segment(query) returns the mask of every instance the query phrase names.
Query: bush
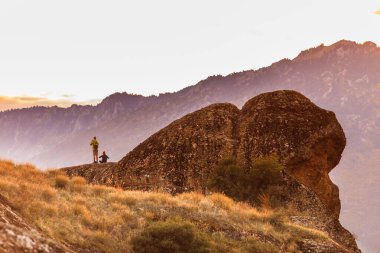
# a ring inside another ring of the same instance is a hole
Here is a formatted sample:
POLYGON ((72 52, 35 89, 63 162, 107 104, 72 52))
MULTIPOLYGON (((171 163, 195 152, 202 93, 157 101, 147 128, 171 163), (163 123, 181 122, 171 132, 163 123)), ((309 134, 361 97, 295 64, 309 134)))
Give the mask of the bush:
POLYGON ((43 189, 41 195, 43 200, 47 201, 45 202, 50 202, 55 198, 57 194, 57 190, 53 189, 55 188, 47 187, 45 187, 44 191, 43 189))
POLYGON ((208 181, 208 186, 212 189, 223 193, 239 201, 249 201, 253 203, 258 204, 260 200, 260 195, 268 193, 271 187, 278 185, 282 182, 282 173, 283 167, 279 162, 277 158, 273 156, 263 157, 254 160, 250 168, 246 168, 238 163, 237 159, 231 158, 222 160, 215 169, 215 170, 210 173, 208 181))
POLYGON ((209 176, 208 182, 208 186, 211 188, 224 193, 229 196, 238 200, 246 200, 250 195, 245 192, 248 182, 245 177, 245 172, 242 166, 238 164, 237 160, 233 158, 229 158, 220 161, 218 165, 215 169, 209 176))
POLYGON ((205 235, 199 231, 197 229, 192 223, 179 220, 171 220, 167 221, 161 221, 152 223, 146 227, 142 233, 132 239, 132 245, 135 252, 140 253, 159 253, 163 252, 168 253, 202 253, 211 252, 211 246, 205 235))
POLYGON ((277 185, 281 183, 282 179, 282 174, 283 166, 278 160, 277 156, 269 156, 267 157, 262 157, 258 158, 253 161, 250 175, 251 179, 255 182, 256 187, 259 191, 261 188, 264 192, 268 187, 277 185))
POLYGON ((85 178, 79 176, 75 176, 71 179, 74 185, 85 185, 87 182, 85 178))
POLYGON ((224 194, 215 193, 207 197, 214 203, 215 207, 216 206, 223 209, 228 210, 232 210, 232 209, 234 205, 234 201, 230 198, 224 195, 224 194))
POLYGON ((70 180, 67 176, 63 175, 58 175, 57 177, 56 175, 55 182, 55 186, 58 188, 67 188, 70 181, 70 180))

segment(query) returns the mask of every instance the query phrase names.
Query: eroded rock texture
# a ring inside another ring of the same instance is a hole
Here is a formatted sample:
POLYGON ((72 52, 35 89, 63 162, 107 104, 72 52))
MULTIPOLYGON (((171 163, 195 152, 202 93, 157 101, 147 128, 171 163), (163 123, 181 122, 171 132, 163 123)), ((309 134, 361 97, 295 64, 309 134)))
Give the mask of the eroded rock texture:
POLYGON ((286 167, 287 172, 299 181, 313 190, 334 215, 339 216, 340 208, 339 192, 337 186, 332 183, 328 174, 339 162, 346 143, 345 135, 333 112, 327 111, 318 107, 302 94, 292 91, 280 91, 262 94, 248 101, 242 108, 239 124, 240 143, 238 152, 239 158, 249 164, 254 158, 271 154, 277 154, 286 167))

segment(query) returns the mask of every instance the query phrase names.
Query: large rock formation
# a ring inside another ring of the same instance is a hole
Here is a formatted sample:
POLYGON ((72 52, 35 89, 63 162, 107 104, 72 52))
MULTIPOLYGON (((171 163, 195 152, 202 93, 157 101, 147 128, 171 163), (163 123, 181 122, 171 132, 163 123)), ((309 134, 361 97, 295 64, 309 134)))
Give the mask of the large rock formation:
POLYGON ((332 183, 328 174, 339 162, 346 143, 345 135, 333 112, 327 111, 318 107, 305 97, 297 92, 287 91, 280 91, 260 95, 248 101, 242 108, 239 127, 240 141, 238 156, 248 164, 257 157, 273 154, 277 154, 286 167, 287 172, 299 181, 313 190, 327 207, 338 217, 340 212, 340 204, 338 187, 332 183))
POLYGON ((259 95, 246 103, 241 111, 232 104, 215 104, 190 114, 176 121, 150 137, 129 153, 118 163, 105 169, 95 170, 86 170, 75 168, 67 169, 69 174, 76 174, 83 175, 92 182, 122 187, 128 189, 153 189, 176 193, 186 191, 206 191, 206 181, 209 173, 222 158, 230 156, 238 157, 248 165, 256 157, 272 154, 276 154, 286 166, 287 172, 299 181, 314 191, 331 212, 338 218, 340 209, 338 189, 330 180, 328 174, 339 161, 345 145, 345 137, 343 131, 335 117, 334 113, 319 108, 308 99, 296 91, 277 91, 259 95))
POLYGON ((282 188, 287 203, 291 202, 298 210, 309 212, 309 217, 292 217, 293 221, 305 225, 315 227, 326 232, 340 245, 347 249, 338 252, 360 252, 352 235, 339 224, 340 205, 338 189, 329 178, 328 173, 339 163, 346 141, 344 133, 333 112, 319 108, 303 95, 294 91, 277 91, 262 94, 248 101, 241 110, 231 104, 215 104, 190 114, 172 123, 149 138, 129 153, 120 161, 114 164, 86 165, 64 169, 70 176, 79 175, 85 177, 90 183, 103 184, 136 190, 158 190, 173 193, 188 191, 207 191, 206 182, 209 174, 221 159, 232 156, 249 166, 256 157, 276 154, 285 166, 284 182, 282 188))

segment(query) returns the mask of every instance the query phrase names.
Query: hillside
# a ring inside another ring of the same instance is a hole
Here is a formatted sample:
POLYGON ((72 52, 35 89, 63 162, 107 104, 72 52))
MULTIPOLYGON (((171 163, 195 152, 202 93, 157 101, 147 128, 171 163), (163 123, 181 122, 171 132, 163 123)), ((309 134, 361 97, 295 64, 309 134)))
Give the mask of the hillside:
MULTIPOLYGON (((54 241, 67 245, 67 248, 49 248, 49 252, 121 252, 148 252, 148 246, 170 249, 171 245, 181 247, 198 247, 191 249, 187 248, 183 251, 173 248, 170 252, 307 252, 361 252, 355 248, 348 248, 336 241, 337 231, 330 234, 324 230, 324 225, 317 220, 310 220, 307 213, 302 213, 292 210, 276 209, 272 210, 266 209, 259 210, 243 203, 238 203, 221 194, 204 195, 196 193, 184 193, 174 197, 168 194, 153 192, 123 191, 117 188, 94 185, 87 185, 83 178, 77 177, 70 179, 57 171, 42 172, 30 165, 17 165, 8 161, 0 161, 0 194, 9 200, 8 211, 10 206, 20 213, 20 217, 38 228, 39 233, 51 238, 46 241, 54 241), (149 233, 156 233, 156 239, 146 238, 149 233), (157 235, 166 235, 164 242, 157 235)), ((8 243, 13 234, 7 232, 3 218, 0 222, 0 236, 8 243)), ((20 252, 36 252, 25 246, 19 248, 20 252)), ((41 250, 37 252, 48 252, 41 250)))
MULTIPOLYGON (((0 242, 1 240, 0 248, 0 252, 26 253, 39 252, 43 253, 56 252, 60 253, 63 252, 73 252, 66 247, 50 239, 46 236, 44 236, 40 233, 21 216, 14 209, 11 204, 7 199, 0 195, 0 242)), ((2 170, 10 165, 8 162, 0 161, 0 169, 2 170)))
POLYGON ((294 91, 275 91, 261 94, 249 100, 240 110, 232 104, 214 104, 180 118, 156 133, 138 146, 117 163, 105 164, 92 164, 66 168, 60 170, 72 177, 82 176, 90 183, 118 187, 128 190, 140 190, 166 192, 173 194, 196 191, 205 193, 224 192, 234 198, 254 204, 262 201, 259 196, 267 196, 267 206, 279 208, 291 208, 299 212, 304 212, 310 217, 299 224, 310 224, 310 220, 316 220, 333 239, 344 247, 355 251, 357 246, 353 237, 338 222, 340 211, 339 188, 333 184, 328 175, 339 162, 346 142, 344 133, 333 112, 319 108, 303 95, 294 91), (223 182, 212 186, 209 180, 215 180, 215 173, 225 160, 232 160, 226 164, 234 164, 230 174, 224 170, 217 177, 223 182), (270 187, 265 186, 265 181, 272 182, 270 187), (258 185, 260 185, 257 191, 252 190, 258 185), (246 185, 243 178, 249 178, 246 185), (254 164, 265 164, 258 167, 254 164), (240 170, 243 176, 239 177, 240 170))
POLYGON ((380 249, 378 238, 380 234, 377 214, 380 209, 380 200, 372 197, 380 193, 378 187, 380 180, 378 173, 379 164, 377 159, 380 148, 380 103, 378 99, 380 95, 380 49, 373 43, 358 44, 350 41, 341 41, 329 46, 322 45, 305 51, 293 60, 285 59, 259 70, 251 70, 224 76, 213 76, 175 93, 162 94, 158 96, 144 97, 126 94, 115 94, 110 96, 97 106, 75 106, 66 109, 56 108, 36 108, 11 111, 0 113, 0 153, 2 157, 7 157, 20 161, 31 161, 44 167, 59 167, 85 163, 91 159, 88 143, 93 135, 97 135, 101 142, 101 149, 106 149, 113 161, 117 161, 149 136, 170 123, 188 113, 214 103, 229 102, 240 107, 250 98, 263 92, 281 89, 291 89, 301 92, 318 105, 335 112, 345 131, 347 139, 347 146, 340 164, 332 175, 344 196, 342 200, 342 221, 359 236, 359 242, 365 244, 376 252, 380 249))

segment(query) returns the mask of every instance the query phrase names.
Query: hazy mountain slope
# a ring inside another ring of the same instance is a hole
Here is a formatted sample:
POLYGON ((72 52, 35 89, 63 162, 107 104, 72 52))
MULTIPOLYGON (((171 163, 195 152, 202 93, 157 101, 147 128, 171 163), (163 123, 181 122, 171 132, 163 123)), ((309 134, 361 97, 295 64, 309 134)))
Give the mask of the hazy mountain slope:
MULTIPOLYGON (((317 103, 322 106, 335 111, 349 136, 349 143, 355 143, 355 147, 362 149, 361 145, 375 147, 380 143, 368 143, 375 141, 378 135, 377 126, 374 121, 378 119, 380 105, 376 98, 379 94, 380 72, 376 71, 380 68, 380 51, 371 44, 360 46, 350 42, 341 42, 329 47, 319 47, 300 54, 294 61, 284 60, 257 71, 248 71, 229 75, 225 77, 219 76, 211 77, 195 85, 175 93, 146 98, 146 102, 139 107, 119 115, 112 120, 93 128, 80 133, 73 139, 75 143, 80 136, 85 136, 88 140, 94 133, 103 137, 103 147, 109 149, 113 154, 114 159, 117 160, 152 133, 166 125, 171 121, 201 107, 218 102, 230 102, 241 106, 243 102, 251 97, 263 92, 279 89, 294 89, 300 91, 317 103)), ((78 152, 71 152, 72 163, 81 163, 87 160, 88 155, 88 145, 78 146, 78 152)), ((36 161, 56 166, 71 165, 66 159, 57 159, 52 163, 48 163, 49 159, 44 159, 52 156, 48 153, 36 161)), ((65 150, 70 142, 65 142, 59 150, 65 150)), ((113 95, 108 99, 113 100, 113 95)))
POLYGON ((97 106, 74 106, 66 109, 56 108, 37 108, 18 110, 0 113, 0 136, 3 141, 0 145, 1 154, 19 160, 32 161, 44 166, 59 166, 88 161, 88 140, 94 134, 99 135, 104 148, 111 149, 114 160, 117 160, 147 137, 173 120, 202 107, 218 102, 230 102, 240 106, 251 97, 263 92, 279 89, 292 89, 300 91, 321 106, 336 111, 348 134, 350 142, 360 149, 362 144, 373 147, 379 146, 378 140, 378 127, 374 121, 379 119, 380 111, 380 102, 376 99, 379 95, 380 75, 380 52, 374 44, 358 45, 352 42, 343 41, 328 47, 323 46, 303 52, 293 60, 283 60, 269 67, 254 71, 247 71, 226 76, 214 76, 200 82, 196 85, 184 89, 176 93, 163 94, 157 97, 144 97, 117 93, 107 98, 97 106), (57 150, 61 155, 54 159, 57 150))
POLYGON ((88 142, 93 135, 99 136, 101 147, 108 150, 113 161, 118 160, 134 147, 152 134, 172 121, 190 112, 210 104, 220 102, 229 102, 241 106, 246 100, 263 92, 281 89, 290 89, 300 91, 318 105, 335 112, 345 131, 348 143, 341 163, 332 175, 336 183, 347 198, 342 200, 342 220, 347 227, 359 235, 359 243, 365 242, 368 247, 380 250, 380 243, 376 240, 366 241, 365 233, 372 237, 376 227, 380 227, 380 222, 376 215, 368 216, 379 211, 380 200, 374 196, 380 193, 379 186, 380 177, 375 177, 380 167, 377 156, 380 149, 380 65, 380 50, 374 43, 366 43, 362 45, 347 41, 342 41, 330 46, 320 46, 303 52, 293 60, 283 60, 265 68, 237 73, 226 76, 214 76, 178 92, 145 98, 126 94, 112 95, 96 107, 87 107, 77 106, 66 109, 52 108, 36 108, 0 113, 0 156, 8 157, 17 160, 31 161, 41 166, 63 166, 91 161, 91 152, 88 142), (367 213, 363 208, 372 208, 367 213))
POLYGON ((21 161, 31 161, 35 156, 47 151, 51 151, 52 148, 58 145, 74 134, 88 131, 90 129, 103 124, 117 117, 122 113, 129 112, 141 107, 142 102, 149 104, 150 99, 137 95, 129 95, 116 93, 110 98, 105 99, 95 107, 93 106, 82 106, 74 105, 67 109, 55 107, 48 108, 44 107, 35 107, 27 109, 16 110, 12 110, 0 113, 0 137, 2 141, 0 143, 1 156, 6 157, 14 157, 21 161))

